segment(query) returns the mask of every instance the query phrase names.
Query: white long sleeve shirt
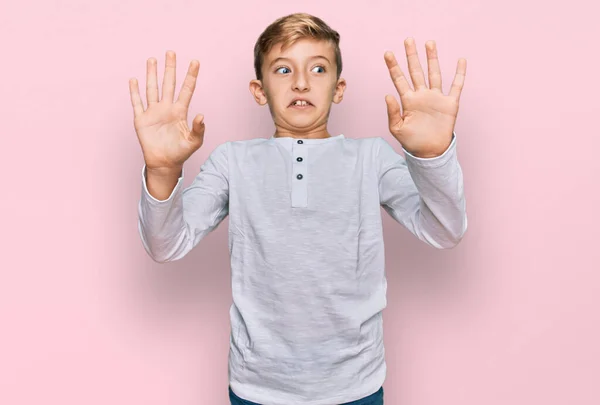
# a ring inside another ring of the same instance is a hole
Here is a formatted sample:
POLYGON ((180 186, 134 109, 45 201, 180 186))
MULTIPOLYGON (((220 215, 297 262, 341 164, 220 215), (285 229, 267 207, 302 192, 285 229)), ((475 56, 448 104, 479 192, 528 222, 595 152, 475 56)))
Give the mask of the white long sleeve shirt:
POLYGON ((287 136, 227 142, 217 146, 207 159, 189 187, 182 188, 183 172, 170 196, 165 200, 158 200, 149 194, 143 166, 138 228, 145 250, 157 263, 178 260, 189 252, 228 215, 232 292, 230 349, 228 359, 228 375, 231 388, 239 396, 250 401, 268 405, 331 405, 352 401, 374 393, 382 386, 386 373, 384 354, 382 312, 386 305, 386 282, 381 207, 422 241, 436 248, 451 248, 458 244, 467 229, 467 221, 462 172, 457 158, 455 133, 451 144, 441 156, 427 159, 416 157, 405 151, 405 157, 399 154, 381 137, 354 139, 340 135, 322 139, 296 139, 287 136))

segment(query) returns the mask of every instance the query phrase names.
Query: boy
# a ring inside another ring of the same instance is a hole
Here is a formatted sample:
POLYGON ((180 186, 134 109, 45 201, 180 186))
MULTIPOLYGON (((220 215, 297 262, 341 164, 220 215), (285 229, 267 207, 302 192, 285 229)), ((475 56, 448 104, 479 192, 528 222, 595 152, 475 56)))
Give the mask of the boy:
POLYGON ((187 126, 187 114, 200 64, 192 60, 178 99, 173 102, 175 83, 175 54, 167 51, 162 100, 158 100, 155 60, 148 59, 147 110, 143 108, 135 79, 129 81, 135 126, 144 157, 141 199, 139 205, 139 230, 144 247, 153 260, 161 263, 181 259, 228 215, 233 303, 230 310, 229 393, 232 404, 298 405, 383 404, 383 382, 386 374, 381 313, 386 304, 381 207, 417 237, 435 248, 453 248, 463 238, 467 223, 462 174, 457 158, 454 129, 467 61, 461 58, 450 94, 444 96, 433 42, 427 50, 430 86, 426 85, 413 40, 405 41, 410 73, 416 89, 412 90, 390 51, 383 55, 399 94, 404 112, 393 96, 386 96, 390 132, 400 142, 407 157, 403 158, 381 137, 354 139, 328 134, 327 123, 332 103, 341 103, 345 87, 338 33, 317 17, 300 13, 276 19, 260 36, 255 47, 255 80, 250 81, 250 91, 259 105, 268 104, 277 131, 269 138, 225 142, 214 149, 189 187, 182 190, 183 164, 202 144, 205 130, 203 115, 196 115, 191 132, 187 126))

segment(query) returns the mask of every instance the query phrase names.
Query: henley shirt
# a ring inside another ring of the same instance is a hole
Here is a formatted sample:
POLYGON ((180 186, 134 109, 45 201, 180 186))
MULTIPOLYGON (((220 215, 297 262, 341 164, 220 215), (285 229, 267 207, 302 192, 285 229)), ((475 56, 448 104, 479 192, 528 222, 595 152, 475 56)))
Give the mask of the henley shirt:
POLYGON ((386 282, 381 208, 420 240, 437 249, 451 248, 459 243, 467 229, 466 203, 463 191, 463 175, 457 158, 456 137, 454 132, 451 144, 442 155, 432 158, 419 158, 404 150, 404 158, 383 137, 349 138, 342 134, 320 139, 298 139, 291 137, 275 137, 225 142, 217 146, 209 155, 189 187, 182 187, 184 170, 168 199, 158 200, 149 194, 146 184, 146 165, 142 169, 142 191, 138 209, 138 228, 144 248, 154 261, 162 263, 181 259, 229 215, 228 240, 231 270, 232 304, 229 312, 231 324, 228 375, 231 389, 243 399, 266 405, 330 405, 353 401, 376 392, 383 384, 386 373, 382 312, 386 305, 386 282))

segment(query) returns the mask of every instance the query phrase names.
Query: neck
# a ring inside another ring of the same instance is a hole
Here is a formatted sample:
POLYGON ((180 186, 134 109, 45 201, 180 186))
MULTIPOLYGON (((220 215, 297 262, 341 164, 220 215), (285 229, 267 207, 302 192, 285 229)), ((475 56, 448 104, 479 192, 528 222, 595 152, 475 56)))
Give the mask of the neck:
POLYGON ((306 130, 294 128, 286 128, 276 127, 276 130, 273 136, 277 138, 278 137, 288 137, 306 139, 317 139, 328 138, 332 136, 327 130, 327 129, 324 125, 323 127, 306 130))

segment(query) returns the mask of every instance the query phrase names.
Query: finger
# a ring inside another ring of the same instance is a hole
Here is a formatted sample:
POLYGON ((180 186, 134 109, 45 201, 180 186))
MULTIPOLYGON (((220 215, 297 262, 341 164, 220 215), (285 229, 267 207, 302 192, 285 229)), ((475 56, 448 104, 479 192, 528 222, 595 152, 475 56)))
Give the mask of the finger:
POLYGON ((146 91, 147 103, 148 107, 153 104, 158 102, 159 96, 158 92, 157 77, 157 60, 152 57, 147 60, 147 70, 146 87, 146 91))
POLYGON ((388 121, 390 129, 394 127, 402 125, 402 120, 401 109, 399 104, 395 98, 391 95, 385 95, 385 99, 387 107, 388 121))
POLYGON ((176 63, 176 59, 175 52, 171 51, 167 51, 165 61, 165 71, 163 79, 162 92, 162 100, 165 100, 171 103, 173 102, 175 89, 176 79, 175 75, 176 63))
POLYGON ((178 96, 177 102, 183 104, 187 108, 189 108, 190 102, 194 91, 196 86, 197 78, 199 70, 199 62, 196 60, 192 60, 189 67, 187 74, 182 85, 182 88, 178 96))
POLYGON ((197 141, 201 143, 203 142, 204 133, 205 129, 204 116, 201 114, 197 114, 192 123, 192 127, 191 136, 197 141))
POLYGON ((449 92, 449 96, 454 97, 458 103, 462 90, 464 86, 464 82, 466 74, 466 66, 467 62, 465 58, 460 58, 457 65, 457 70, 449 92))
POLYGON ((427 59, 428 65, 428 77, 430 89, 437 89, 442 91, 442 78, 439 63, 436 44, 435 41, 428 41, 426 44, 427 59))
POLYGON ((408 92, 412 90, 405 76, 399 66, 393 52, 389 51, 384 53, 384 58, 394 85, 402 99, 404 95, 408 92))
POLYGON ((137 79, 133 78, 129 79, 129 84, 130 96, 132 105, 134 112, 134 119, 142 115, 144 111, 144 107, 139 93, 139 89, 137 79))
POLYGON ((416 46, 415 42, 413 38, 407 38, 404 43, 408 64, 408 68, 415 90, 416 91, 423 88, 427 87, 423 70, 420 63, 416 46))

